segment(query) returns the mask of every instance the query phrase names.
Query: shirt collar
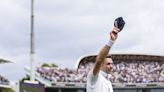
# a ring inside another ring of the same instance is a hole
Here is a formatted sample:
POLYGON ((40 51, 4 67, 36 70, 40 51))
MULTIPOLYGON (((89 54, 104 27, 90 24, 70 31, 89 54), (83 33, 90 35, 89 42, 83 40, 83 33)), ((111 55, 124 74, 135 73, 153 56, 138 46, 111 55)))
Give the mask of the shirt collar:
POLYGON ((100 74, 104 76, 106 79, 108 76, 109 75, 105 72, 101 70, 100 69, 100 74))

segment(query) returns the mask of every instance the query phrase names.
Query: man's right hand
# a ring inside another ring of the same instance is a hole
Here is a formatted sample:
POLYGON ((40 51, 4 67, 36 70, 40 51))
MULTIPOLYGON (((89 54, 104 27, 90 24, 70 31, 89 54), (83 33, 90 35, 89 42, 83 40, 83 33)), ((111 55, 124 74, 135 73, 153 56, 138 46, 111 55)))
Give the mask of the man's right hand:
POLYGON ((110 33, 110 38, 113 42, 114 41, 116 40, 118 36, 118 32, 121 32, 119 31, 121 30, 116 27, 114 27, 112 31, 110 33))

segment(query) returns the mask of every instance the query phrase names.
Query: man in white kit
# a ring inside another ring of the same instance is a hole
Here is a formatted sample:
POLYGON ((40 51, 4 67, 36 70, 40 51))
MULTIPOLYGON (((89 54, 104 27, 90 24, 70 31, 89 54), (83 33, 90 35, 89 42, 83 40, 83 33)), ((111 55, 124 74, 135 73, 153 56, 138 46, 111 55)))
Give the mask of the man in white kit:
POLYGON ((113 89, 111 81, 107 79, 109 73, 110 75, 111 71, 112 73, 113 61, 111 57, 107 57, 108 54, 112 46, 116 40, 118 36, 118 32, 120 32, 123 28, 125 23, 123 19, 121 18, 123 17, 120 17, 116 19, 114 23, 114 27, 110 33, 109 40, 107 44, 103 47, 96 58, 96 61, 93 68, 90 71, 87 76, 87 92, 113 92, 113 89))

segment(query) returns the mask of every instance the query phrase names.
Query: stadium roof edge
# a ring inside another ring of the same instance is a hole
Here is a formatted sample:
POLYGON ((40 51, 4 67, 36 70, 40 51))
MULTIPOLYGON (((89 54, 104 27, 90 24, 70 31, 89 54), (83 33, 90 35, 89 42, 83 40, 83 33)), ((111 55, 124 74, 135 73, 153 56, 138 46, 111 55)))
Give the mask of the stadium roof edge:
POLYGON ((85 57, 92 56, 96 56, 92 54, 88 55, 86 55, 88 54, 84 55, 78 58, 78 60, 77 60, 75 65, 75 69, 77 69, 79 64, 82 58, 83 59, 85 57))
POLYGON ((2 59, 0 59, 0 64, 5 63, 15 63, 13 61, 2 59))
MULTIPOLYGON (((141 53, 111 53, 111 55, 137 55, 150 56, 155 56, 164 57, 164 56, 160 55, 151 54, 141 53)), ((77 59, 79 60, 76 61, 75 68, 76 69, 78 69, 79 64, 82 59, 86 57, 93 56, 98 56, 95 54, 92 54, 88 55, 84 55, 77 59)))
POLYGON ((164 57, 164 55, 159 54, 155 54, 143 53, 135 52, 137 53, 124 53, 116 52, 118 53, 115 52, 110 54, 114 54, 119 55, 117 54, 122 55, 120 54, 125 55, 129 55, 127 54, 134 55, 142 55, 155 56, 159 56, 164 57))

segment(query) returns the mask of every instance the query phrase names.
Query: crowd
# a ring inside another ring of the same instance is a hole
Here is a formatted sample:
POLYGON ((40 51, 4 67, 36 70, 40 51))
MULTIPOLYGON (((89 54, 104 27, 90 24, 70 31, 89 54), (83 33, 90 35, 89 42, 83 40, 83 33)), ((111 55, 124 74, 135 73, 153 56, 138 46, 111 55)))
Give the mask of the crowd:
POLYGON ((40 75, 46 79, 47 79, 54 82, 86 82, 86 75, 87 77, 86 73, 82 72, 77 72, 76 70, 72 69, 66 69, 68 68, 64 69, 60 69, 52 67, 39 67, 38 66, 37 71, 40 75))
POLYGON ((0 75, 0 84, 3 85, 9 85, 9 80, 0 75))
POLYGON ((120 83, 145 83, 160 82, 164 82, 164 63, 160 62, 148 61, 137 61, 139 62, 134 61, 126 62, 123 61, 119 63, 114 65, 113 70, 114 70, 112 76, 110 78, 112 82, 118 83, 122 82, 120 83))
MULTIPOLYGON (((130 62, 124 61, 117 61, 114 65, 112 74, 109 75, 109 79, 114 83, 147 83, 160 82, 164 82, 164 62, 146 61, 128 61, 130 62)), ((71 69, 63 69, 51 67, 39 67, 37 68, 37 72, 44 78, 54 82, 71 82, 86 83, 87 74, 92 67, 94 63, 90 62, 86 62, 88 63, 81 63, 81 64, 77 70, 71 69)))

